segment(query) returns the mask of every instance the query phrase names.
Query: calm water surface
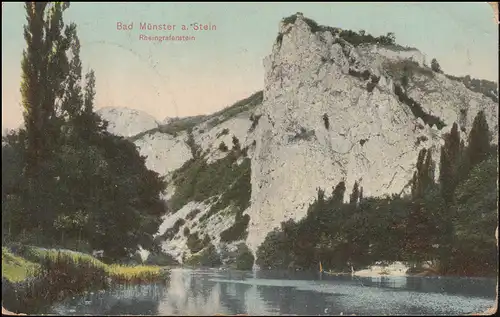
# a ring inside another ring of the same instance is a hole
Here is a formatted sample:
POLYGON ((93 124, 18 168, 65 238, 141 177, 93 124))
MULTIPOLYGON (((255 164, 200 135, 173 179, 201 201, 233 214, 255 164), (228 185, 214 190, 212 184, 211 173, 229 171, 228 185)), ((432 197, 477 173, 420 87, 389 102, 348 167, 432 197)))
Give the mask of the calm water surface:
POLYGON ((170 280, 160 284, 129 287, 123 287, 69 299, 52 306, 50 310, 51 314, 78 315, 87 314, 98 315, 212 315, 217 313, 232 314, 267 315, 336 315, 342 314, 371 315, 435 315, 455 315, 482 311, 494 305, 495 299, 496 280, 487 279, 433 278, 409 277, 383 277, 371 278, 318 276, 318 274, 275 272, 248 272, 204 270, 173 269, 170 280))

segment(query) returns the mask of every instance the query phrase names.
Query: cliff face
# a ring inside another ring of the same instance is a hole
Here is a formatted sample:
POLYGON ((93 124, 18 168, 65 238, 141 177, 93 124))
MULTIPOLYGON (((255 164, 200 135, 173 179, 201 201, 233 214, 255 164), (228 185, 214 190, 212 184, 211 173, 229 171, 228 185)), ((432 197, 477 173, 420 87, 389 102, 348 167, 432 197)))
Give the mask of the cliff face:
POLYGON ((266 233, 286 218, 298 219, 304 216, 308 205, 319 187, 328 190, 343 178, 350 189, 356 181, 360 182, 366 197, 401 192, 411 178, 418 153, 422 147, 432 148, 437 161, 443 133, 447 132, 456 121, 467 134, 478 110, 486 110, 489 125, 497 135, 498 104, 482 95, 468 90, 463 84, 449 80, 443 74, 435 73, 424 65, 424 56, 415 50, 393 51, 371 45, 356 47, 327 31, 313 32, 302 16, 298 15, 294 24, 281 24, 279 41, 274 45, 272 53, 264 61, 266 71, 264 101, 260 111, 262 117, 255 132, 257 146, 252 161, 252 202, 248 212, 251 218, 248 243, 254 250, 262 241, 266 233), (399 100, 405 97, 421 105, 412 107, 399 100), (401 79, 404 72, 408 73, 408 83, 404 89, 401 79), (444 124, 435 122, 431 117, 438 117, 444 124))
MULTIPOLYGON (((413 173, 418 153, 423 148, 430 148, 435 161, 439 160, 439 152, 443 134, 449 131, 453 123, 457 121, 465 139, 478 111, 484 110, 495 141, 498 134, 498 103, 480 93, 471 91, 462 83, 440 73, 433 72, 426 64, 426 57, 416 49, 366 44, 353 45, 334 28, 319 27, 298 13, 291 21, 281 23, 278 36, 270 54, 264 59, 265 83, 264 92, 214 115, 196 118, 184 129, 178 126, 175 133, 168 132, 171 125, 147 132, 134 139, 143 154, 148 156, 148 166, 171 179, 172 172, 196 155, 210 164, 215 164, 228 155, 234 147, 232 139, 236 138, 251 162, 250 175, 251 192, 249 206, 242 213, 249 216, 247 244, 254 251, 264 239, 267 233, 286 219, 300 219, 306 214, 308 205, 315 199, 318 187, 324 189, 328 195, 339 181, 344 180, 349 192, 356 180, 363 188, 364 197, 404 192, 413 173), (227 150, 222 149, 221 142, 227 145, 227 150)), ((207 234, 215 245, 220 245, 220 233, 230 227, 235 221, 225 207, 217 211, 216 202, 225 194, 221 192, 208 199, 196 202, 186 201, 182 208, 167 215, 159 233, 163 234, 178 221, 176 233, 164 242, 164 249, 179 259, 192 253, 186 245, 188 235, 181 234, 186 227, 202 236, 207 234), (199 210, 194 217, 187 216, 195 209, 199 210)), ((172 180, 168 188, 166 198, 171 199, 179 188, 172 180)), ((242 155, 234 166, 241 163, 242 155)))

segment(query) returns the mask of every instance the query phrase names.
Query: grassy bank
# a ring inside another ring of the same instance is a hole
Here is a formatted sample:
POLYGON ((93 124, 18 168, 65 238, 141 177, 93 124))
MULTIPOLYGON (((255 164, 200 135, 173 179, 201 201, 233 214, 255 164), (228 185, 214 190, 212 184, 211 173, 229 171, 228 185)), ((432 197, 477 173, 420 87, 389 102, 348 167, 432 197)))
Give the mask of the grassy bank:
POLYGON ((47 308, 51 303, 68 296, 74 296, 88 291, 105 289, 114 284, 134 284, 151 283, 165 281, 168 277, 168 271, 159 266, 127 266, 114 264, 108 265, 89 255, 68 250, 55 250, 24 246, 12 248, 2 247, 2 291, 3 305, 8 309, 14 311, 21 311, 27 313, 38 313, 43 307, 47 308))

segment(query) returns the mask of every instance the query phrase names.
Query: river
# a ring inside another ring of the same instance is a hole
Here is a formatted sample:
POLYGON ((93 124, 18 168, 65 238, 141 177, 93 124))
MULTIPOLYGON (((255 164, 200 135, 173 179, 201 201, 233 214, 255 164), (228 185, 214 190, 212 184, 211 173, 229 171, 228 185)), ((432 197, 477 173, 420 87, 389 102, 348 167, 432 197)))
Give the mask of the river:
POLYGON ((251 272, 180 269, 173 269, 169 281, 152 285, 120 287, 73 298, 54 304, 48 311, 52 314, 79 315, 87 314, 94 315, 213 315, 218 313, 229 314, 272 315, 367 315, 455 315, 483 311, 495 304, 496 280, 489 279, 419 277, 378 277, 374 278, 320 276, 316 274, 260 271, 251 272))

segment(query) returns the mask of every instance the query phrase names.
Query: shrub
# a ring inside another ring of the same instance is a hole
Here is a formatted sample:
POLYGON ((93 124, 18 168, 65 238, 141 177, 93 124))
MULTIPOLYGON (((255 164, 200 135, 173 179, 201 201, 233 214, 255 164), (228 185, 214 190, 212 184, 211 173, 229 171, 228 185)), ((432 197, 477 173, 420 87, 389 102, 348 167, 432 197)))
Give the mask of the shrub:
POLYGON ((190 211, 186 217, 187 220, 191 220, 195 218, 201 211, 200 209, 192 209, 194 210, 190 211))
POLYGON ((157 253, 153 253, 149 254, 149 255, 145 262, 146 265, 163 266, 174 266, 179 265, 178 261, 169 254, 163 252, 159 252, 157 253))
POLYGON ((248 214, 243 215, 245 216, 240 217, 236 217, 235 223, 231 227, 221 232, 220 237, 222 242, 230 242, 245 239, 248 233, 247 229, 250 218, 248 214))
POLYGON ((245 243, 243 243, 238 245, 237 253, 235 261, 235 266, 237 270, 252 270, 254 262, 254 255, 245 243))
POLYGON ((254 131, 257 126, 260 119, 262 115, 256 115, 252 114, 250 117, 250 119, 252 122, 252 124, 250 128, 249 127, 249 132, 250 132, 254 131))
POLYGON ((242 213, 249 206, 250 202, 252 188, 251 187, 251 161, 249 158, 245 158, 240 165, 233 164, 233 177, 230 179, 225 189, 221 189, 222 194, 215 204, 211 207, 209 211, 200 218, 200 221, 204 221, 208 219, 219 211, 225 209, 231 205, 233 206, 233 210, 236 215, 242 213))
MULTIPOLYGON (((227 156, 210 164, 207 163, 205 159, 199 158, 188 161, 179 169, 173 173, 173 181, 176 187, 176 191, 170 200, 169 204, 173 210, 177 210, 190 201, 202 202, 212 197, 222 195, 223 205, 228 206, 224 197, 229 197, 233 199, 239 195, 238 201, 249 200, 249 194, 244 192, 251 190, 250 177, 250 159, 246 158, 240 165, 236 164, 238 152, 232 150, 227 156)), ((209 217, 205 214, 202 218, 205 219, 209 217)))
POLYGON ((417 146, 421 144, 421 142, 424 142, 428 140, 429 139, 425 136, 418 136, 416 142, 415 141, 415 146, 417 146))
POLYGON ((420 104, 407 95, 399 85, 394 84, 394 92, 398 97, 399 101, 405 104, 409 107, 413 114, 417 118, 421 118, 425 124, 431 126, 435 125, 440 130, 447 125, 440 119, 440 118, 429 114, 424 111, 420 104))
POLYGON ((367 83, 367 87, 366 88, 368 92, 372 92, 379 82, 380 81, 380 77, 373 75, 371 75, 371 81, 367 83))
POLYGON ((442 73, 442 70, 438 62, 434 57, 431 62, 431 67, 432 71, 439 73, 442 73))
POLYGON ((175 235, 179 232, 180 228, 181 227, 185 224, 185 220, 181 218, 174 223, 173 227, 170 228, 166 230, 166 232, 161 236, 166 240, 170 240, 175 237, 175 235))
POLYGON ((223 142, 221 142, 219 146, 219 150, 223 152, 227 152, 228 150, 228 149, 227 145, 223 142))
POLYGON ((236 151, 240 151, 241 147, 239 141, 237 137, 233 135, 232 140, 233 145, 233 149, 236 151))
POLYGON ((210 243, 205 249, 198 254, 191 256, 185 263, 191 266, 212 267, 219 267, 222 263, 221 259, 215 248, 213 244, 210 243))
POLYGON ((187 227, 185 227, 183 232, 184 236, 186 236, 187 237, 190 233, 190 229, 187 227))
POLYGON ((218 138, 225 135, 229 134, 229 129, 226 128, 224 129, 220 132, 218 133, 216 137, 218 138))
POLYGON ((188 236, 187 245, 191 252, 192 254, 197 253, 207 246, 211 243, 210 237, 207 235, 205 235, 204 239, 202 240, 201 241, 198 235, 198 232, 194 232, 196 233, 191 234, 188 236))

